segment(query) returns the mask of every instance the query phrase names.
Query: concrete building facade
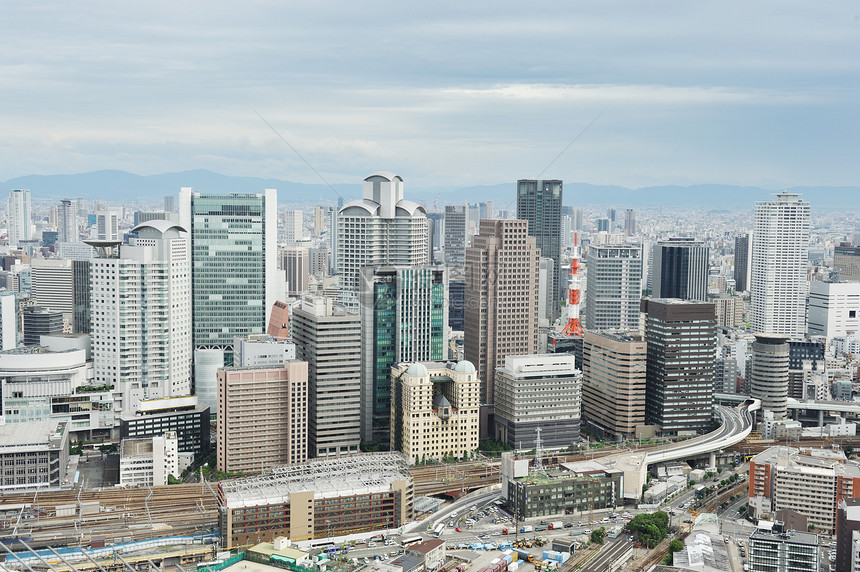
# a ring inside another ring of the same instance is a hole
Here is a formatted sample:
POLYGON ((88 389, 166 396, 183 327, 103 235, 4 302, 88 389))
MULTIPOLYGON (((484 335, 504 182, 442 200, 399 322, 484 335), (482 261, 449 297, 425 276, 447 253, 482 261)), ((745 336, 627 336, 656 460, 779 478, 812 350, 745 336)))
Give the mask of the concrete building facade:
POLYGON ((496 399, 495 403, 496 439, 504 442, 518 450, 534 448, 539 429, 539 437, 543 447, 552 448, 568 447, 579 441, 582 404, 582 372, 576 368, 573 355, 560 353, 525 356, 506 356, 504 365, 496 368, 496 399))
POLYGON ((823 336, 829 339, 845 336, 849 333, 860 333, 860 281, 846 282, 830 282, 810 281, 807 334, 811 336, 823 336))
POLYGON ((226 368, 218 371, 217 464, 220 471, 230 472, 257 473, 277 466, 301 463, 308 459, 307 440, 307 362, 293 361, 280 368, 226 368))
POLYGON ((621 329, 631 331, 639 331, 639 301, 641 297, 642 261, 642 245, 595 245, 591 244, 588 251, 584 325, 589 330, 610 330, 621 329))
POLYGON ((463 267, 465 263, 466 235, 466 209, 465 205, 446 205, 444 216, 444 252, 445 262, 447 266, 463 267))
POLYGON ((143 486, 164 486, 169 484, 168 475, 179 478, 180 474, 179 463, 178 440, 175 432, 169 431, 163 435, 146 438, 125 439, 120 443, 119 481, 121 485, 134 487, 143 486))
POLYGON ((596 332, 585 330, 583 344, 583 398, 582 415, 589 429, 617 441, 635 437, 637 427, 645 424, 647 356, 647 344, 642 336, 622 331, 610 331, 596 332))
POLYGON ((761 411, 771 411, 776 419, 784 418, 787 411, 787 402, 789 386, 789 349, 788 340, 785 336, 756 333, 756 341, 752 345, 752 355, 748 388, 751 396, 762 400, 761 411))

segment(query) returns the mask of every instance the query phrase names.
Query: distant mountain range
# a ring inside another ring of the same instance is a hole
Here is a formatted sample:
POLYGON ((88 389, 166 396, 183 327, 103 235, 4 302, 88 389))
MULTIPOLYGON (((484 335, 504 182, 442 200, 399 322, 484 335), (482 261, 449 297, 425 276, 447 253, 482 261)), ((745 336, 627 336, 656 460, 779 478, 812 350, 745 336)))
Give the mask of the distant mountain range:
MULTIPOLYGON (((34 199, 84 198, 89 200, 100 199, 107 201, 159 201, 166 195, 177 195, 180 187, 192 187, 203 192, 219 193, 238 192, 256 192, 266 188, 278 188, 279 202, 289 204, 335 204, 340 193, 346 202, 361 196, 361 184, 334 185, 335 191, 323 184, 306 184, 274 179, 226 176, 205 169, 145 176, 113 170, 65 175, 29 175, 5 181, 3 191, 22 188, 30 189, 34 199)), ((564 187, 564 204, 578 206, 614 206, 618 208, 669 207, 719 209, 752 209, 756 200, 771 200, 772 195, 783 190, 802 193, 804 199, 817 208, 845 208, 855 210, 860 198, 860 187, 796 187, 788 189, 769 189, 723 185, 659 186, 632 189, 615 186, 602 186, 570 181, 564 187)), ((435 200, 439 205, 469 202, 493 201, 497 209, 513 208, 515 197, 515 182, 493 185, 456 188, 420 188, 409 186, 407 180, 406 195, 411 200, 432 204, 435 200)))

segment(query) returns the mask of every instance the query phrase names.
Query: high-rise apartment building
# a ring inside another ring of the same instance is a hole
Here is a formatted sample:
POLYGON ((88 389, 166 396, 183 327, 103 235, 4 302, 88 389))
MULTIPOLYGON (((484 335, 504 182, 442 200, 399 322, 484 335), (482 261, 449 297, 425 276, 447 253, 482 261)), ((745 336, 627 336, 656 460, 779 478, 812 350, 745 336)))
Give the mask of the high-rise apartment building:
POLYGON ((391 410, 392 427, 391 432, 391 450, 401 451, 410 464, 427 460, 441 461, 449 457, 461 458, 474 454, 478 447, 479 437, 479 406, 480 383, 473 365, 467 361, 461 361, 455 365, 443 363, 402 363, 390 368, 392 389, 391 410))
POLYGON ((316 457, 336 456, 358 452, 361 438, 361 327, 358 315, 347 312, 345 308, 334 304, 331 298, 314 296, 303 298, 300 304, 294 308, 292 319, 293 339, 299 359, 308 363, 308 424, 309 456, 316 457))
POLYGON ((142 400, 183 396, 191 394, 191 276, 188 255, 188 234, 182 227, 166 221, 152 221, 133 228, 138 238, 131 238, 128 245, 121 245, 115 257, 93 259, 90 263, 91 338, 95 381, 96 385, 109 385, 122 390, 122 412, 127 415, 137 410, 142 400))
POLYGON ((585 319, 585 327, 591 330, 615 330, 619 329, 635 331, 639 331, 639 303, 641 296, 642 258, 642 246, 637 244, 616 244, 614 245, 589 245, 587 264, 585 319))
POLYGON ((684 237, 673 237, 666 241, 660 241, 653 247, 653 275, 652 290, 654 298, 673 298, 703 301, 707 300, 708 284, 709 248, 703 242, 684 237))
POLYGON ((635 437, 636 427, 645 424, 647 353, 647 345, 642 336, 622 331, 607 331, 595 332, 586 330, 584 334, 583 345, 583 419, 591 431, 617 441, 635 437))
POLYGON ((277 466, 298 464, 307 461, 308 455, 307 411, 308 363, 300 361, 292 361, 279 368, 254 367, 248 368, 228 367, 218 371, 217 465, 219 470, 229 472, 258 473, 277 466))
POLYGON ((340 301, 349 311, 358 312, 361 269, 366 267, 393 266, 416 266, 428 264, 430 259, 429 230, 425 209, 416 203, 403 199, 404 183, 401 177, 392 173, 378 172, 367 177, 363 183, 363 198, 346 204, 340 210, 337 217, 338 231, 337 242, 337 266, 340 278, 340 301))
POLYGON ((664 436, 688 436, 708 432, 712 424, 716 341, 716 321, 713 303, 672 299, 647 299, 642 299, 642 310, 646 315, 645 334, 647 348, 646 424, 657 425, 664 436))
POLYGON ((787 401, 789 385, 789 344, 785 335, 757 333, 752 346, 752 356, 749 379, 747 386, 751 396, 762 401, 761 407, 762 411, 772 411, 776 420, 785 417, 787 410, 787 401))
POLYGON ((308 290, 310 282, 310 266, 309 251, 307 247, 293 246, 287 246, 280 249, 281 267, 284 273, 287 287, 286 291, 289 296, 300 296, 308 290))
POLYGON ((756 332, 784 334, 792 336, 804 333, 806 329, 807 257, 810 227, 810 204, 800 199, 797 193, 784 192, 776 195, 776 200, 756 202, 754 230, 752 241, 751 282, 751 328, 756 332))
POLYGON ((739 292, 744 292, 749 291, 750 285, 750 256, 751 252, 750 245, 750 234, 744 234, 739 236, 735 237, 734 250, 734 270, 735 290, 739 292))
MULTIPOLYGON (((466 249, 466 266, 464 357, 476 366, 478 377, 483 383, 481 394, 482 404, 492 404, 494 400, 494 373, 507 355, 526 355, 538 352, 539 293, 538 289, 540 254, 535 238, 528 233, 529 221, 492 219, 480 221, 480 232, 473 237, 471 246, 466 249)), ((482 431, 490 428, 482 426, 482 431)))
POLYGON ((505 356, 504 366, 497 366, 495 384, 495 405, 496 439, 506 443, 514 449, 531 449, 540 428, 540 439, 543 446, 549 448, 567 447, 579 441, 582 403, 582 372, 575 366, 573 354, 539 354, 527 356, 505 356))
POLYGON ((548 306, 553 320, 558 317, 560 310, 559 303, 564 297, 558 271, 561 267, 561 218, 563 185, 561 180, 519 180, 517 184, 517 219, 528 221, 529 236, 535 237, 537 246, 542 256, 552 258, 556 272, 556 278, 552 286, 552 299, 548 306))
POLYGON ((77 206, 75 202, 70 199, 62 199, 58 208, 57 230, 58 228, 58 242, 77 242, 79 238, 78 234, 77 219, 77 206))
POLYGON ((314 209, 314 223, 313 232, 314 236, 320 236, 325 229, 325 211, 323 207, 317 204, 314 209))
POLYGON ((8 224, 9 238, 8 243, 11 248, 17 248, 20 242, 32 239, 32 218, 30 196, 30 191, 22 189, 11 190, 8 200, 8 224))
POLYGON ((361 432, 363 442, 388 443, 390 439, 391 384, 391 367, 399 362, 441 361, 447 358, 448 318, 447 310, 448 284, 447 268, 442 267, 393 267, 362 268, 360 299, 362 370, 362 397, 361 432))
POLYGON ((451 266, 461 267, 465 265, 466 232, 466 209, 465 205, 446 205, 444 219, 444 253, 446 265, 451 266))
POLYGON ((191 274, 193 318, 193 347, 224 349, 226 365, 232 365, 232 344, 234 337, 266 332, 269 311, 283 291, 283 275, 277 270, 277 194, 275 189, 266 189, 264 193, 219 195, 205 195, 183 187, 180 192, 180 222, 190 232, 191 274))

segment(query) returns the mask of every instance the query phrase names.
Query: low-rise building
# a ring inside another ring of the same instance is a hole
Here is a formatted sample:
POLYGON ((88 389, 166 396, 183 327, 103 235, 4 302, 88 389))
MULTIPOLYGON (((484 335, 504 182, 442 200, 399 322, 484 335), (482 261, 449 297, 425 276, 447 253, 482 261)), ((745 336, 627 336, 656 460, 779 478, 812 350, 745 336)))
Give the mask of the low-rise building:
POLYGON ((68 483, 64 482, 69 458, 69 428, 67 422, 48 421, 43 421, 0 425, 0 491, 22 490, 49 487, 57 487, 68 483))
POLYGON ((446 545, 444 540, 438 539, 432 539, 410 547, 404 553, 422 559, 424 564, 424 570, 431 572, 441 567, 446 558, 446 545))
POLYGON ((223 546, 228 547, 273 540, 276 536, 284 536, 294 541, 401 527, 412 518, 413 506, 413 479, 403 456, 398 453, 367 453, 340 457, 316 459, 300 464, 280 467, 259 476, 219 482, 217 492, 220 509, 220 527, 223 546))
POLYGON ((163 486, 168 484, 168 474, 176 477, 180 475, 177 433, 169 431, 162 436, 143 438, 126 439, 121 442, 120 449, 119 480, 121 485, 132 486, 163 486))
POLYGON ((211 445, 210 422, 210 411, 208 407, 199 405, 196 396, 187 396, 172 398, 141 401, 139 411, 132 413, 125 412, 120 421, 120 439, 150 437, 162 435, 167 431, 174 431, 177 435, 179 452, 190 452, 199 456, 209 451, 211 445))

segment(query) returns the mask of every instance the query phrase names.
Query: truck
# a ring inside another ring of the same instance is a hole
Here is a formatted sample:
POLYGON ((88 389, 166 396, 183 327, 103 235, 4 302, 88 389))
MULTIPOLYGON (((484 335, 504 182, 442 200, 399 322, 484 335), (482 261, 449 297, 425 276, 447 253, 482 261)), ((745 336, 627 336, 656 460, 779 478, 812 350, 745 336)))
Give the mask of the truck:
POLYGON ((530 525, 525 525, 527 526, 522 526, 520 530, 520 533, 529 533, 533 531, 533 527, 530 525))
POLYGON ((557 522, 550 522, 549 525, 549 529, 552 530, 561 529, 564 527, 564 523, 560 521, 555 521, 557 522))
POLYGON ((534 529, 535 532, 541 532, 547 530, 547 526, 546 526, 540 525, 542 526, 536 526, 534 529))

